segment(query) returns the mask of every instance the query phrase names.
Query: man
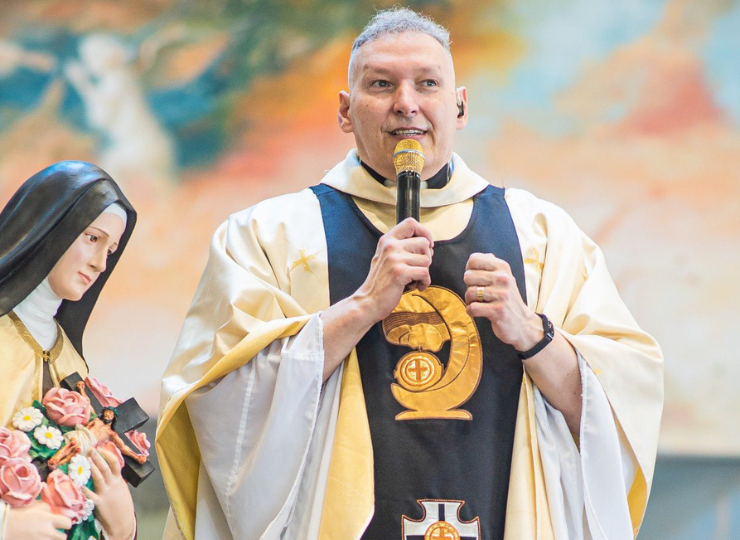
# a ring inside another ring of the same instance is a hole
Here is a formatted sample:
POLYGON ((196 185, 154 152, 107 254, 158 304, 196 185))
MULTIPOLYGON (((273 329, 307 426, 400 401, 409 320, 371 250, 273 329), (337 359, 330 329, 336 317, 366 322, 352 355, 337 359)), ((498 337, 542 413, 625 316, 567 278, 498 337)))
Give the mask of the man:
POLYGON ((632 538, 641 522, 652 478, 662 400, 662 360, 656 343, 638 328, 616 293, 599 250, 562 211, 522 191, 497 189, 472 172, 452 150, 455 131, 464 127, 468 117, 466 89, 456 87, 447 31, 406 8, 378 13, 355 42, 349 68, 349 93, 340 92, 339 128, 354 135, 357 147, 314 188, 268 201, 232 216, 215 234, 210 257, 163 384, 163 407, 156 444, 172 507, 166 538, 319 538, 344 539, 485 538, 632 538), (394 226, 395 192, 392 155, 397 142, 410 137, 420 142, 424 151, 421 223, 409 219, 394 226))

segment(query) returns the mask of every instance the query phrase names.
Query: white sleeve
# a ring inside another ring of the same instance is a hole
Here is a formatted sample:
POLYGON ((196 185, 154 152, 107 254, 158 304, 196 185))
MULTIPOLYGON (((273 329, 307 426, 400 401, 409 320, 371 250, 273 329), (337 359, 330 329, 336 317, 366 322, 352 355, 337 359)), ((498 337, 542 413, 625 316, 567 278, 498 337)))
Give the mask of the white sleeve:
MULTIPOLYGON (((201 471, 200 492, 205 472, 213 489, 211 495, 217 497, 221 518, 226 520, 232 536, 243 540, 279 538, 290 517, 300 485, 321 402, 323 366, 323 326, 317 313, 296 336, 275 341, 245 365, 213 384, 197 391, 187 398, 186 403, 206 471, 201 471)), ((199 492, 199 508, 202 498, 199 492)))
MULTIPOLYGON (((95 519, 96 525, 101 532, 101 536, 104 540, 108 540, 112 537, 103 527, 99 520, 95 519)), ((136 539, 137 535, 138 526, 138 522, 139 521, 135 520, 135 525, 133 530, 125 540, 132 540, 136 539)), ((0 537, 0 540, 2 540, 2 537, 0 537)))
POLYGON ((629 447, 617 427, 607 398, 593 371, 578 353, 578 359, 582 381, 582 415, 580 429, 580 453, 561 413, 550 405, 536 388, 534 394, 537 431, 552 521, 557 540, 627 540, 633 538, 627 495, 636 474, 636 461, 629 447))
POLYGON ((6 503, 0 499, 0 540, 6 540, 6 533, 7 523, 9 516, 10 506, 6 503))

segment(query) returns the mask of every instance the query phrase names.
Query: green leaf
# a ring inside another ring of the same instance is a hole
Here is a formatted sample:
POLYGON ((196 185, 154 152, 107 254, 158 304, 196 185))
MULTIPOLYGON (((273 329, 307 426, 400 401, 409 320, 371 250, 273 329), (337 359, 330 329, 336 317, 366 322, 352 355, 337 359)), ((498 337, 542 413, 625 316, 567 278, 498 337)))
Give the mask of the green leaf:
POLYGON ((42 458, 45 461, 47 461, 56 453, 58 449, 51 449, 46 446, 40 444, 32 436, 32 446, 28 453, 32 459, 42 458))
POLYGON ((97 539, 101 538, 94 523, 94 519, 91 515, 88 519, 75 525, 68 531, 67 538, 69 540, 87 540, 91 537, 97 539))

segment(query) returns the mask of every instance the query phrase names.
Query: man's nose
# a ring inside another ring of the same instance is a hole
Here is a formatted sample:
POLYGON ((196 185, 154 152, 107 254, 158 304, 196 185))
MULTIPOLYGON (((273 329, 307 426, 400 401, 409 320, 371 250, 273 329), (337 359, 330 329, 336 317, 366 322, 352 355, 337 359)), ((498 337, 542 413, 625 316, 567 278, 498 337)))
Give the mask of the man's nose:
POLYGON ((419 105, 418 107, 417 92, 413 85, 409 83, 404 83, 399 85, 395 93, 394 100, 394 113, 407 117, 413 117, 418 111, 419 105))

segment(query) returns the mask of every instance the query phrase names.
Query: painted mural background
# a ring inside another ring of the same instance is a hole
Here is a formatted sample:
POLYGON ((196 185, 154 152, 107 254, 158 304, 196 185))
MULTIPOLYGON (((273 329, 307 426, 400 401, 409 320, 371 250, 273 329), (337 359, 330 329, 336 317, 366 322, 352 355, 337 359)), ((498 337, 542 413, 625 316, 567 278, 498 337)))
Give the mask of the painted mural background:
MULTIPOLYGON (((458 83, 468 87, 471 122, 458 136, 456 149, 475 170, 495 183, 527 189, 564 207, 603 249, 615 281, 638 321, 659 339, 666 357, 666 406, 660 450, 673 454, 740 455, 740 356, 738 352, 740 229, 740 2, 729 0, 512 0, 504 1, 409 1, 451 28, 458 83)), ((94 372, 121 396, 135 395, 151 414, 158 409, 159 383, 206 259, 210 235, 227 215, 265 198, 315 184, 354 144, 336 125, 337 91, 345 88, 350 42, 374 10, 391 2, 328 0, 126 0, 3 0, 0 18, 0 204, 4 204, 28 175, 61 158, 95 161, 117 179, 141 216, 130 244, 99 302, 86 335, 86 353, 94 372)))

